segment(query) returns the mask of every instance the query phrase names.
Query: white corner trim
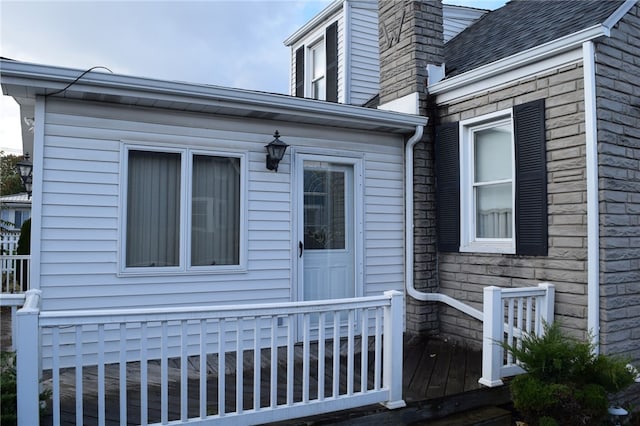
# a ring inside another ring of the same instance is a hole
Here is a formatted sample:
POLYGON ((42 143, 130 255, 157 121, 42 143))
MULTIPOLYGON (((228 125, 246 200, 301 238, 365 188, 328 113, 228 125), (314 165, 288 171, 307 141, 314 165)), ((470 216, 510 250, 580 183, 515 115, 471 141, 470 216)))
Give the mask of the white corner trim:
POLYGON ((429 93, 438 95, 438 103, 445 102, 458 98, 466 94, 473 93, 510 82, 517 79, 582 59, 581 50, 582 43, 601 36, 609 36, 609 29, 603 25, 599 24, 532 48, 500 60, 485 65, 451 78, 447 79, 428 87, 429 93))
MULTIPOLYGON (((626 0, 615 12, 604 21, 602 25, 606 28, 608 32, 614 27, 633 6, 637 4, 638 0, 626 0)), ((609 36, 609 34, 606 35, 609 36)))
POLYGON ((598 180, 597 114, 596 103, 595 62, 595 48, 592 41, 585 41, 583 45, 585 116, 586 164, 587 212, 587 331, 591 333, 595 353, 599 352, 600 318, 599 311, 599 271, 599 213, 598 180))
MULTIPOLYGON (((344 12, 343 15, 343 22, 344 42, 343 47, 344 51, 343 54, 344 59, 343 70, 344 76, 343 85, 344 95, 343 102, 346 104, 351 104, 351 92, 352 74, 351 69, 352 60, 351 56, 352 46, 352 24, 351 20, 352 8, 351 4, 348 0, 344 0, 343 7, 344 12)), ((340 68, 340 64, 338 62, 338 69, 340 68)))
POLYGON ((41 257, 43 194, 44 150, 46 98, 42 96, 37 96, 35 100, 34 113, 35 123, 34 128, 33 143, 31 155, 33 164, 33 170, 32 193, 31 200, 32 204, 31 215, 31 241, 30 245, 31 261, 29 274, 30 274, 31 289, 41 289, 41 257))
POLYGON ((378 109, 382 110, 391 111, 416 115, 419 115, 419 96, 418 92, 414 92, 410 94, 378 106, 378 109))

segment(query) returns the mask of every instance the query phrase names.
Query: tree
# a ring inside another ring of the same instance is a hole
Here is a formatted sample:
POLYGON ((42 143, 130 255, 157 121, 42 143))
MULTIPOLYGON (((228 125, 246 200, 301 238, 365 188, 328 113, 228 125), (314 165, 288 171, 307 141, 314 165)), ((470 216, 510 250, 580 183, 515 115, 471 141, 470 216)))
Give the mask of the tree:
POLYGON ((16 164, 24 158, 24 157, 10 154, 6 156, 3 151, 0 151, 0 195, 7 195, 24 192, 22 181, 16 169, 16 164))

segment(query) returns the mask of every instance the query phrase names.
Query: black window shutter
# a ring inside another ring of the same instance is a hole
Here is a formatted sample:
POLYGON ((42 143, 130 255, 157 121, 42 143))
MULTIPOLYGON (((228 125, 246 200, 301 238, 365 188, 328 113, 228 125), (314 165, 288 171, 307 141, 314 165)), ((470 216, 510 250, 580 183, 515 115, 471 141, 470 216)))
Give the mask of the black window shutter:
POLYGON ((548 245, 547 188, 545 133, 545 107, 544 98, 514 107, 514 121, 516 168, 516 210, 515 214, 516 224, 516 253, 522 255, 535 255, 542 256, 547 255, 548 245))
POLYGON ((304 89, 305 85, 304 78, 305 71, 304 62, 305 60, 304 45, 296 50, 296 60, 295 83, 295 97, 304 97, 304 89))
POLYGON ((326 100, 332 102, 338 102, 338 25, 336 21, 326 29, 325 43, 326 47, 326 100))
POLYGON ((442 124, 436 130, 436 151, 435 155, 436 173, 436 189, 437 205, 438 249, 445 252, 458 252, 460 244, 460 209, 459 146, 459 122, 442 124))

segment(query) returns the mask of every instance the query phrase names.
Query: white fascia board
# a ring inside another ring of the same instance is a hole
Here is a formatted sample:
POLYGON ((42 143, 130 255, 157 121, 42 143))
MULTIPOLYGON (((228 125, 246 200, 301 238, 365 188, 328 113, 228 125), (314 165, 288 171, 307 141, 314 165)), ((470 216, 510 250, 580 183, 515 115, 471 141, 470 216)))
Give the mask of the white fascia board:
POLYGON ((437 94, 436 100, 438 104, 444 104, 460 100, 464 98, 473 96, 478 93, 498 89, 503 86, 507 86, 511 84, 515 81, 522 80, 532 76, 538 75, 546 71, 568 65, 572 63, 579 63, 582 59, 582 54, 581 47, 577 46, 574 50, 562 53, 556 56, 542 60, 510 70, 506 70, 502 73, 493 75, 484 79, 455 87, 437 94))
POLYGON ((480 67, 445 80, 428 87, 428 93, 437 95, 437 103, 444 103, 507 83, 551 68, 578 61, 582 59, 582 43, 603 36, 609 36, 610 32, 606 26, 599 24, 577 32, 480 67))
POLYGON ((602 24, 605 27, 610 31, 623 17, 627 13, 628 13, 630 9, 638 3, 638 0, 626 0, 614 13, 605 20, 602 24))
POLYGON ((317 26, 322 22, 332 15, 342 7, 345 0, 334 0, 334 1, 294 33, 283 41, 284 45, 288 47, 294 44, 317 26))
POLYGON ((418 92, 414 92, 394 100, 378 106, 378 110, 394 111, 402 113, 418 115, 419 113, 419 96, 418 92))
MULTIPOLYGON (((317 119, 330 120, 333 125, 339 125, 348 128, 361 128, 368 125, 388 126, 404 133, 413 133, 416 126, 426 125, 426 117, 404 114, 361 107, 275 94, 223 87, 152 79, 96 72, 87 74, 69 88, 68 92, 109 95, 141 99, 161 100, 181 104, 198 104, 208 106, 216 106, 222 109, 246 111, 258 111, 285 116, 290 119, 307 117, 317 119)), ((14 61, 0 60, 1 73, 0 78, 5 94, 13 96, 19 95, 24 97, 27 91, 31 91, 30 96, 47 94, 64 88, 75 80, 83 72, 79 70, 32 64, 14 61)))

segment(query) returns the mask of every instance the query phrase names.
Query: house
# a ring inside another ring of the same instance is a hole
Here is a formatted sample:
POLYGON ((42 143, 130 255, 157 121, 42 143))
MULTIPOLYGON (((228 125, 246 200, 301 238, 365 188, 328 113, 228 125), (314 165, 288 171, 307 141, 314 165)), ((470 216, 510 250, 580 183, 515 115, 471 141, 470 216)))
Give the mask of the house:
POLYGON ((0 204, 2 207, 2 212, 0 217, 4 222, 7 230, 14 231, 19 231, 24 221, 30 218, 31 208, 31 201, 27 193, 20 193, 16 194, 6 195, 0 197, 0 204))
MULTIPOLYGON (((502 119, 513 123, 511 152, 515 162, 502 178, 514 180, 507 209, 513 213, 512 223, 504 230, 483 231, 473 212, 473 185, 490 184, 491 178, 474 178, 464 172, 458 173, 460 197, 443 202, 451 208, 459 202, 459 219, 439 214, 440 227, 449 227, 449 237, 460 244, 450 244, 442 231, 439 236, 440 288, 453 294, 463 290, 471 301, 486 276, 493 275, 497 286, 517 285, 539 279, 556 283, 557 318, 567 331, 582 338, 593 332, 594 342, 603 353, 617 353, 640 362, 639 304, 637 245, 632 236, 637 230, 635 206, 634 146, 638 138, 638 112, 633 106, 637 101, 640 78, 636 70, 639 16, 638 2, 548 2, 543 9, 527 1, 513 1, 492 13, 444 46, 445 79, 428 87, 438 106, 438 119, 442 124, 436 157, 459 154, 460 171, 475 160, 469 150, 477 132, 497 132, 502 119), (530 135, 522 134, 521 115, 538 121, 538 143, 527 139, 530 135), (508 242, 508 249, 479 242, 482 233, 508 242), (527 38, 515 37, 526 19, 527 38), (474 46, 487 45, 488 37, 498 39, 480 53, 474 46), (447 141, 447 129, 457 128, 447 141)), ((450 313, 441 312, 441 327, 451 333, 461 329, 450 313)), ((441 171, 436 171, 436 181, 448 178, 441 171)), ((464 330, 458 334, 459 338, 470 335, 464 330)), ((496 199, 493 209, 501 207, 496 199)))
POLYGON ((2 220, 2 233, 1 237, 2 246, 0 249, 7 253, 12 253, 15 249, 20 233, 21 228, 23 223, 30 218, 31 210, 31 199, 27 193, 19 193, 17 194, 6 195, 0 197, 0 220, 2 220))
MULTIPOLYGON (((369 391, 366 381, 326 399, 318 386, 314 401, 318 410, 347 408, 357 403, 385 402, 391 409, 404 405, 392 378, 398 333, 437 333, 493 353, 504 332, 489 334, 505 317, 527 331, 533 306, 537 324, 554 317, 568 332, 585 338, 591 330, 599 351, 640 359, 637 219, 637 72, 639 14, 637 1, 540 3, 514 0, 499 10, 474 14, 461 26, 469 26, 445 43, 446 9, 439 1, 378 2, 335 2, 287 41, 292 51, 292 97, 92 72, 73 82, 83 71, 2 60, 1 87, 35 118, 33 138, 23 141, 34 160, 31 278, 34 290, 21 313, 20 323, 40 331, 42 345, 25 339, 18 347, 31 348, 35 356, 25 356, 31 396, 37 392, 38 362, 54 371, 89 366, 120 362, 120 374, 126 374, 128 362, 158 360, 165 401, 167 357, 186 365, 190 356, 200 355, 200 371, 209 352, 271 350, 271 371, 276 371, 278 347, 285 347, 288 361, 299 341, 308 361, 310 341, 343 338, 352 355, 355 335, 385 337, 384 380, 369 391), (281 163, 265 162, 265 144, 289 145, 281 163), (554 283, 556 303, 549 293, 531 288, 544 281, 554 283), (516 290, 492 305, 496 285, 516 290), (402 294, 378 295, 391 289, 405 293, 404 318, 396 303, 402 294)), ((264 421, 279 420, 273 380, 270 405, 260 406, 259 390, 252 411, 239 403, 236 411, 264 421)), ((286 395, 287 417, 301 416, 309 406, 309 367, 303 368, 302 400, 286 395)), ((501 383, 499 374, 482 378, 489 387, 501 383)), ((333 369, 353 377, 354 365, 333 369)), ((225 356, 218 356, 217 371, 226 371, 225 356)), ((242 371, 237 366, 238 392, 242 396, 242 371)), ((146 370, 140 367, 140 380, 146 385, 146 370)), ((293 367, 285 385, 294 385, 293 367)), ((224 422, 224 407, 216 419, 224 422)))
POLYGON ((40 132, 24 144, 34 158, 32 257, 35 281, 43 293, 43 310, 181 305, 249 303, 258 296, 264 303, 368 295, 403 287, 403 229, 403 142, 427 122, 426 118, 350 106, 226 88, 181 84, 93 72, 58 96, 47 96, 75 78, 77 70, 2 60, 2 85, 5 92, 33 109, 40 132), (275 131, 289 147, 276 173, 265 166, 265 145, 274 140, 275 131), (326 272, 342 283, 332 288, 317 288, 317 279, 326 272), (154 242, 143 248, 142 241, 154 242))
MULTIPOLYGON (((369 333, 381 336, 384 313, 402 293, 382 294, 404 288, 404 143, 426 125, 426 117, 267 93, 92 72, 75 81, 84 71, 2 59, 2 92, 15 98, 23 112, 34 118, 34 133, 27 133, 23 149, 33 157, 31 259, 31 291, 17 316, 19 364, 26 370, 22 379, 29 391, 37 393, 39 369, 65 368, 163 359, 249 349, 259 354, 262 349, 317 339, 326 332, 326 340, 369 333), (266 145, 284 146, 287 151, 279 162, 267 156, 266 145), (348 301, 355 297, 365 300, 357 305, 348 301)), ((400 407, 402 396, 389 387, 391 363, 383 383, 377 378, 377 391, 363 394, 359 405, 385 400, 400 407)), ((272 384, 272 405, 251 412, 259 423, 286 418, 276 410, 276 384, 272 384)), ((392 309, 384 332, 391 352, 391 323, 402 343, 402 310, 392 309)), ((38 408, 26 406, 39 398, 19 397, 19 416, 28 424, 37 421, 38 408)), ((351 406, 336 394, 333 402, 320 400, 315 410, 340 409, 351 406)), ((297 406, 288 397, 286 405, 298 416, 315 412, 297 406)), ((53 401, 61 401, 60 381, 54 380, 53 401)), ((390 351, 383 362, 394 361, 390 351)))
MULTIPOLYGON (((290 95, 355 105, 364 105, 380 93, 380 65, 378 31, 378 4, 374 1, 349 0, 341 1, 336 0, 284 41, 285 45, 291 49, 290 95)), ((450 39, 488 12, 487 10, 451 5, 443 5, 445 41, 450 39)), ((385 44, 393 42, 399 35, 381 26, 385 44)))
MULTIPOLYGON (((379 41, 378 62, 372 67, 370 87, 380 84, 379 97, 367 105, 424 115, 430 119, 423 138, 408 155, 414 155, 414 231, 407 239, 407 246, 413 245, 413 269, 407 277, 407 332, 441 334, 450 339, 481 347, 483 340, 483 324, 468 313, 482 306, 487 286, 513 287, 532 286, 544 280, 556 284, 555 318, 567 333, 584 339, 591 335, 597 351, 622 355, 640 364, 640 315, 638 198, 639 112, 640 11, 637 1, 558 1, 540 2, 513 0, 501 8, 483 15, 454 37, 446 39, 447 5, 434 1, 378 2, 378 16, 373 15, 371 29, 380 26, 379 32, 351 25, 352 33, 338 40, 338 45, 362 38, 379 41)), ((315 30, 356 19, 336 3, 331 5, 341 13, 326 13, 324 22, 315 17, 312 28, 303 27, 310 38, 287 39, 295 66, 300 46, 314 39, 315 30)), ((292 81, 298 81, 300 75, 292 65, 292 81)), ((354 62, 352 76, 359 72, 354 62)))

